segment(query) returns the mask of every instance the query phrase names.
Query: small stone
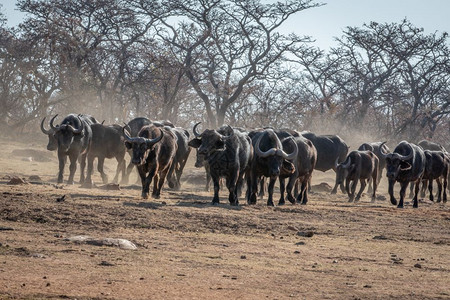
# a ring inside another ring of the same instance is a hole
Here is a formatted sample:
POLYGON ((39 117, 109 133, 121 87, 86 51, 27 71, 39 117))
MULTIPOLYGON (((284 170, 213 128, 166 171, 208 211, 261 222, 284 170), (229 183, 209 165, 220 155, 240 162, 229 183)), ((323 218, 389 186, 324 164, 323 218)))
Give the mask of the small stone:
POLYGON ((416 268, 422 268, 422 265, 418 263, 413 266, 416 268))
POLYGON ((296 250, 295 249, 294 254, 300 254, 300 251, 296 250))
POLYGON ((242 259, 246 259, 247 258, 246 255, 241 255, 240 258, 242 259))
POLYGON ((362 287, 366 288, 371 288, 373 286, 367 284, 362 287))
POLYGON ((46 285, 47 287, 51 285, 52 284, 48 283, 46 285))

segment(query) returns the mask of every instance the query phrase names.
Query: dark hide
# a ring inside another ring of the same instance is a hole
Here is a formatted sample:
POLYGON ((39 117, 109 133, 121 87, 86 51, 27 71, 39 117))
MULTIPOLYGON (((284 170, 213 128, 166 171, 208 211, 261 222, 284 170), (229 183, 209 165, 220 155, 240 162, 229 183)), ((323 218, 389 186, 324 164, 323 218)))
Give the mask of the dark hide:
POLYGON ((362 151, 356 150, 350 152, 345 161, 337 165, 336 170, 336 184, 340 184, 345 181, 345 187, 349 198, 349 202, 355 201, 355 202, 359 201, 362 194, 368 181, 373 180, 372 198, 372 202, 375 202, 376 191, 378 184, 377 178, 379 169, 379 161, 377 156, 372 151, 362 151), (361 187, 355 199, 355 195, 356 187, 359 180, 361 187), (350 190, 350 183, 352 184, 350 190))
MULTIPOLYGON (((302 136, 310 140, 314 145, 317 151, 317 162, 315 168, 316 169, 324 172, 328 170, 332 169, 336 172, 335 166, 336 158, 339 163, 345 160, 349 148, 343 139, 336 135, 317 135, 311 132, 301 132, 302 136)), ((331 193, 334 194, 337 192, 337 185, 335 185, 331 193)), ((341 191, 345 194, 344 186, 342 183, 341 187, 341 191)))
POLYGON ((137 137, 130 137, 124 130, 124 134, 126 139, 125 144, 128 149, 132 150, 132 163, 136 165, 141 179, 142 187, 142 198, 147 199, 149 192, 149 187, 154 177, 154 185, 152 195, 153 198, 159 199, 161 190, 168 173, 173 172, 174 165, 173 162, 175 158, 177 150, 177 138, 174 132, 169 127, 158 127, 153 125, 143 126, 137 137))
POLYGON ((403 141, 398 144, 394 150, 394 152, 386 155, 386 166, 389 185, 389 192, 391 203, 396 206, 397 202, 394 196, 394 186, 395 182, 399 182, 401 186, 400 195, 400 201, 398 204, 398 208, 403 208, 405 193, 407 186, 410 182, 415 182, 415 191, 413 200, 414 202, 413 207, 418 208, 418 200, 417 198, 419 189, 419 185, 425 170, 426 159, 422 148, 414 144, 403 141))
POLYGON ((91 127, 93 136, 91 146, 88 155, 88 168, 86 180, 86 186, 92 186, 92 181, 91 177, 93 172, 93 162, 96 157, 98 160, 97 169, 101 176, 104 184, 108 183, 108 178, 104 171, 104 162, 105 158, 109 159, 114 158, 117 160, 117 166, 115 176, 113 182, 116 183, 118 182, 119 173, 122 172, 122 181, 126 175, 125 166, 125 161, 124 157, 126 152, 126 148, 124 144, 125 139, 122 134, 122 126, 118 125, 111 125, 93 124, 91 127))

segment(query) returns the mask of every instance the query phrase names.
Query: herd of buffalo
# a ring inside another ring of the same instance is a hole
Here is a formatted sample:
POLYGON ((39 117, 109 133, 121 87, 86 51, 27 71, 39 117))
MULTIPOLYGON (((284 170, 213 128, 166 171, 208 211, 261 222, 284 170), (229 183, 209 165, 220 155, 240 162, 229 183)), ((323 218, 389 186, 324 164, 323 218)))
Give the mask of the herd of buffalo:
POLYGON ((258 196, 264 196, 264 179, 269 178, 267 205, 273 206, 273 192, 276 179, 280 181, 280 205, 285 204, 285 197, 292 203, 307 204, 313 170, 326 171, 332 169, 336 172, 336 181, 332 193, 336 193, 338 187, 349 195, 349 201, 358 201, 368 182, 372 200, 375 201, 376 191, 381 178, 382 170, 386 169, 391 203, 403 208, 406 189, 410 182, 413 195, 413 207, 418 207, 418 193, 421 182, 423 194, 428 184, 430 200, 434 200, 432 189, 433 180, 438 184, 438 202, 447 202, 447 184, 449 173, 450 156, 441 145, 424 140, 417 144, 401 141, 391 153, 385 142, 364 143, 356 150, 350 152, 346 142, 336 135, 317 135, 311 132, 299 132, 289 129, 260 128, 249 131, 239 127, 224 126, 216 130, 206 129, 200 134, 197 123, 193 128, 193 139, 185 128, 175 127, 170 121, 154 122, 142 117, 136 118, 124 125, 105 125, 89 115, 68 114, 59 124, 55 124, 56 115, 49 121, 50 129, 45 128, 45 117, 41 123, 41 129, 49 138, 47 149, 51 151, 57 150, 59 163, 58 183, 62 183, 65 164, 68 156, 70 161, 68 183, 73 184, 78 160, 81 168, 80 182, 85 186, 92 186, 93 160, 98 159, 98 169, 105 184, 109 181, 103 169, 105 158, 115 158, 118 162, 114 182, 118 182, 119 174, 122 173, 121 183, 127 183, 130 172, 136 165, 142 184, 142 198, 148 198, 150 186, 153 179, 152 198, 159 198, 166 178, 170 188, 179 189, 181 176, 191 150, 195 148, 197 152, 195 167, 204 167, 207 175, 207 191, 212 178, 214 189, 213 204, 219 203, 220 178, 224 178, 229 194, 228 199, 231 205, 237 205, 245 180, 247 184, 246 197, 248 204, 255 204, 258 196), (400 199, 397 204, 393 188, 396 181, 400 183, 400 199), (127 167, 125 161, 125 152, 130 153, 131 161, 127 167), (361 187, 355 197, 358 180, 361 187), (88 166, 85 179, 86 158, 88 166))

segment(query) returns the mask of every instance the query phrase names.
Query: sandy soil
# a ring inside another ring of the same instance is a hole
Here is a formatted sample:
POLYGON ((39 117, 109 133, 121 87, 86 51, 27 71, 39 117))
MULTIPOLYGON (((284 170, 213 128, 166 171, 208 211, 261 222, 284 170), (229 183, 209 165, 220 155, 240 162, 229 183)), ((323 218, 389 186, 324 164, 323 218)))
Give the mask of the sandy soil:
MULTIPOLYGON (((348 203, 344 194, 333 195, 316 189, 306 206, 288 204, 280 207, 265 207, 266 199, 253 206, 246 205, 243 200, 237 209, 226 204, 227 194, 223 190, 219 206, 211 206, 212 193, 203 191, 203 171, 194 168, 192 161, 188 163, 181 191, 163 190, 161 199, 141 200, 139 185, 121 186, 120 190, 103 190, 97 171, 93 177, 99 187, 91 189, 55 184, 57 169, 56 154, 45 150, 45 142, 21 144, 3 140, 0 144, 0 299, 450 299, 450 205, 421 200, 416 210, 408 199, 404 209, 397 209, 388 202, 385 178, 380 188, 377 203, 371 203, 367 195, 358 203, 348 203), (70 241, 66 239, 80 234, 96 239, 117 238, 129 240, 137 246, 137 250, 126 250, 118 247, 70 241), (14 175, 26 179, 26 184, 8 185, 14 175)), ((334 172, 319 172, 313 175, 313 184, 326 183, 332 185, 334 172)), ((107 173, 113 178, 116 163, 111 160, 107 162, 107 173)))

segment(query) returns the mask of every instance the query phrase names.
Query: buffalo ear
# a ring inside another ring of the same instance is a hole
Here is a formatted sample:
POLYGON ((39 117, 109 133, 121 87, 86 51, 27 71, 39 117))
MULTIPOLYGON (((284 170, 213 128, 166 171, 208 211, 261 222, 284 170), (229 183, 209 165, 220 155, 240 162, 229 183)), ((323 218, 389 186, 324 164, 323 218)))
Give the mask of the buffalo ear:
POLYGON ((127 141, 124 142, 126 147, 128 150, 132 149, 132 143, 131 143, 127 141))
POLYGON ((404 171, 408 170, 412 168, 412 165, 410 163, 406 162, 402 162, 401 164, 401 168, 399 168, 403 171, 404 171))
POLYGON ((193 139, 192 140, 188 142, 188 146, 190 146, 194 148, 198 148, 200 147, 202 142, 201 143, 201 139, 195 138, 193 139))

